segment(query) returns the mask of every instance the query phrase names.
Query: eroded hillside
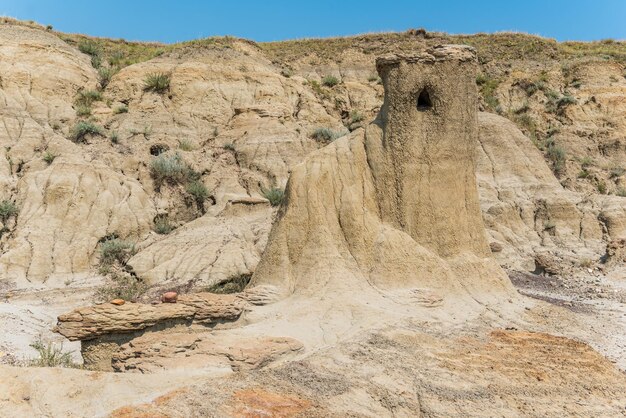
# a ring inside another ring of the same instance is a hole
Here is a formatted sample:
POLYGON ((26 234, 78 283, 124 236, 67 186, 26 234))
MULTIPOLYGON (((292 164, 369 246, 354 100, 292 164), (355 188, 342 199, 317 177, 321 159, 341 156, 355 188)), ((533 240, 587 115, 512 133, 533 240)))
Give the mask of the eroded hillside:
MULTIPOLYGON (((444 414, 457 395, 421 381, 399 389, 389 380, 349 387, 338 381, 333 391, 337 404, 329 406, 315 384, 288 374, 298 366, 315 382, 324 367, 360 357, 355 341, 372 343, 364 357, 378 371, 385 356, 403 358, 426 375, 462 375, 482 388, 473 362, 446 347, 458 339, 469 352, 495 346, 495 355, 479 359, 488 366, 501 365, 509 351, 520 355, 503 369, 527 388, 554 369, 522 373, 515 367, 549 345, 593 358, 594 373, 563 373, 555 382, 584 378, 598 395, 583 411, 606 412, 602 401, 614 395, 601 381, 608 375, 618 388, 624 378, 588 347, 542 335, 491 332, 494 327, 525 328, 580 337, 624 368, 623 324, 626 222, 626 45, 622 42, 564 43, 522 34, 454 36, 417 30, 343 38, 261 43, 232 38, 211 38, 170 45, 139 43, 64 34, 36 25, 4 18, 0 27, 0 185, 0 294, 4 300, 0 316, 12 331, 0 337, 1 361, 18 364, 38 334, 48 338, 58 315, 66 312, 57 330, 70 339, 94 340, 82 356, 123 371, 187 370, 197 365, 221 376, 225 370, 255 369, 277 359, 298 356, 298 361, 256 376, 293 397, 263 394, 247 399, 251 375, 233 377, 215 402, 232 412, 264 397, 299 411, 314 405, 315 414, 363 412, 376 403, 385 412, 444 414), (460 90, 473 109, 458 108, 445 117, 456 122, 442 125, 441 149, 426 140, 424 184, 412 184, 413 161, 397 150, 383 157, 368 148, 388 138, 373 121, 383 104, 383 83, 375 66, 376 57, 389 54, 403 57, 436 45, 455 43, 476 48, 478 76, 462 71, 452 81, 468 78, 460 90), (427 319, 437 335, 427 344, 433 364, 421 363, 402 345, 425 330, 415 325, 427 319), (573 310, 602 309, 601 321, 531 304, 516 293, 498 264, 508 271, 521 292, 573 310), (212 327, 230 321, 255 325, 243 331, 191 334, 176 328, 199 318, 212 327), (255 285, 281 283, 291 291, 313 283, 296 304, 285 302, 257 309, 277 295, 255 285), (168 311, 149 305, 166 289, 186 295, 168 311), (391 280, 420 285, 409 296, 382 286, 391 280), (449 126, 472 128, 456 153, 449 126), (471 317, 473 335, 447 335, 471 317), (215 307, 214 297, 203 291, 238 293, 215 307), (407 334, 390 332, 396 309, 407 334), (227 390, 240 391, 235 405, 220 402, 227 390), (408 305, 442 312, 419 317, 408 305), (408 400, 393 390, 419 392, 423 398, 408 400), (144 303, 109 304, 73 309, 114 299, 144 303), (137 337, 134 343, 112 354, 110 349, 137 337), (165 336, 142 330, 173 327, 165 336), (407 181, 406 192, 391 193, 400 181, 407 181), (360 296, 348 301, 345 296, 358 291, 360 296), (361 410, 347 399, 357 397, 361 410), (185 355, 188 363, 171 360, 185 355), (479 193, 474 193, 474 168, 479 193), (273 335, 286 327, 289 334, 273 335)), ((186 381, 173 371, 146 386, 141 399, 149 399, 186 381)), ((510 388, 502 379, 496 391, 506 394, 501 411, 526 408, 526 392, 510 388)), ((535 389, 543 411, 553 413, 549 388, 535 389)), ((463 407, 465 412, 478 411, 493 399, 483 394, 463 407)), ((105 409, 85 409, 99 414, 141 400, 127 396, 105 409)), ((369 370, 343 371, 354 381, 367 381, 369 370)), ((162 401, 161 407, 171 409, 170 399, 189 401, 183 391, 162 401)), ((398 369, 399 381, 411 381, 410 369, 398 369)), ((133 386, 141 380, 105 377, 133 386)), ((16 373, 10 385, 28 387, 16 373)), ((20 403, 29 412, 45 406, 20 403)), ((203 391, 195 386, 186 389, 194 396, 203 391)), ((569 393, 582 397, 579 385, 569 393)), ((152 403, 138 407, 151 412, 152 403)))

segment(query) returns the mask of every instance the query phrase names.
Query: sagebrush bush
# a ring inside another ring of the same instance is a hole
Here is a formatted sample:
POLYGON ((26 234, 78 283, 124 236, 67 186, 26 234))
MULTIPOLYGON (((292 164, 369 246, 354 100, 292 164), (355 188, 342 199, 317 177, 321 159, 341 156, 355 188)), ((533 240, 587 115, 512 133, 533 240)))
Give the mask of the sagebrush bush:
POLYGON ((98 45, 98 44, 93 41, 89 40, 81 40, 78 44, 78 48, 81 52, 91 56, 97 55, 101 54, 101 49, 98 45))
POLYGON ((79 93, 75 103, 90 106, 93 102, 102 100, 102 93, 96 90, 83 90, 79 93))
POLYGON ((140 279, 133 277, 125 276, 114 274, 107 281, 104 285, 97 289, 95 296, 97 300, 102 300, 109 301, 115 299, 121 299, 132 302, 135 301, 145 293, 148 289, 147 284, 140 279))
POLYGON ((131 242, 116 238, 110 238, 100 243, 100 263, 104 265, 110 265, 117 262, 123 266, 135 252, 135 245, 131 242))
POLYGON ((480 91, 485 102, 490 109, 494 110, 498 110, 500 105, 499 100, 495 94, 496 90, 500 83, 499 79, 492 78, 484 74, 479 74, 476 78, 476 84, 480 87, 480 91))
POLYGON ((126 105, 121 105, 117 107, 113 110, 114 115, 115 114, 127 113, 128 111, 128 106, 126 105))
POLYGON ((52 163, 57 156, 56 154, 49 152, 51 151, 46 151, 43 156, 42 158, 48 165, 52 164, 52 163))
POLYGON ((109 83, 114 74, 117 72, 117 68, 107 67, 100 67, 98 72, 99 76, 99 81, 100 87, 104 89, 109 83))
POLYGON ((189 181, 193 181, 199 178, 198 174, 184 161, 180 154, 177 153, 173 154, 161 154, 153 158, 150 167, 150 173, 158 190, 164 183, 175 184, 182 184, 189 181))
POLYGON ((92 107, 81 104, 76 104, 75 107, 76 115, 80 117, 85 117, 91 115, 91 108, 92 107))
POLYGON ((336 86, 340 82, 338 78, 334 76, 330 75, 327 75, 322 78, 322 85, 326 86, 327 87, 332 87, 336 86))
POLYGON ((144 80, 144 90, 149 91, 155 91, 153 92, 161 93, 169 89, 170 83, 170 75, 165 73, 149 73, 144 80))
POLYGON ((184 139, 179 142, 179 148, 184 151, 193 151, 194 147, 192 142, 187 139, 184 139))
POLYGON ((271 206, 277 206, 281 204, 284 198, 284 190, 276 187, 272 187, 268 189, 261 188, 261 192, 264 197, 270 202, 271 206))
POLYGON ((561 174, 565 167, 566 153, 565 149, 563 147, 556 145, 552 144, 547 147, 547 156, 552 162, 555 173, 561 174))
POLYGON ((209 196, 209 192, 205 185, 201 181, 195 180, 188 183, 186 187, 186 191, 193 197, 198 207, 202 208, 205 201, 209 196))
POLYGON ((354 110, 350 112, 350 119, 351 123, 357 123, 363 121, 365 118, 366 117, 357 110, 354 110))
POLYGON ((167 216, 160 216, 154 220, 154 230, 157 234, 166 235, 173 231, 175 229, 174 227, 170 222, 167 216))
POLYGON ((119 142, 119 134, 116 132, 118 131, 112 131, 110 135, 110 141, 114 144, 118 144, 119 142))
POLYGON ((81 143, 86 142, 86 135, 90 134, 93 135, 102 135, 103 131, 100 127, 88 121, 78 121, 70 131, 70 138, 73 142, 77 143, 81 143))
POLYGON ((335 131, 331 129, 325 127, 321 127, 314 130, 311 136, 314 139, 321 142, 329 142, 334 140, 346 134, 340 131, 335 131))
POLYGON ((99 45, 95 42, 90 40, 83 40, 79 42, 78 47, 79 50, 84 53, 91 56, 91 63, 94 68, 100 68, 102 61, 102 50, 99 45))
POLYGON ((0 202, 0 219, 4 224, 11 218, 18 214, 18 209, 16 205, 11 200, 5 199, 0 202))
POLYGON ((72 361, 71 352, 65 351, 63 349, 63 345, 61 342, 60 346, 56 346, 52 343, 43 341, 40 338, 29 345, 36 350, 38 354, 38 358, 30 360, 29 366, 38 367, 76 367, 72 361))
POLYGON ((234 152, 235 150, 235 145, 232 143, 228 143, 223 145, 223 149, 225 150, 234 152))

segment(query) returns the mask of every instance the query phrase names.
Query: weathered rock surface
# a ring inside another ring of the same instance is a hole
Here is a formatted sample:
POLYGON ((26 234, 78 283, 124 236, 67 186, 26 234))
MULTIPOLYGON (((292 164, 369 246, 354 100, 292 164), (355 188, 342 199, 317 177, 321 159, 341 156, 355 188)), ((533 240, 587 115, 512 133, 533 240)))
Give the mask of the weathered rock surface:
POLYGON ((400 328, 377 333, 330 350, 320 352, 306 359, 222 379, 220 385, 194 384, 182 392, 172 392, 171 396, 148 403, 121 408, 112 415, 118 417, 147 415, 160 413, 172 417, 181 417, 213 411, 226 416, 244 416, 248 413, 297 413, 303 416, 436 416, 618 416, 623 413, 625 377, 609 362, 586 345, 579 342, 542 333, 497 330, 478 338, 466 336, 454 338, 434 337, 400 328), (423 352, 433 353, 424 357, 423 352))
POLYGON ((125 344, 112 356, 112 366, 114 370, 122 372, 135 372, 147 373, 161 370, 192 369, 196 368, 225 366, 230 367, 235 371, 256 369, 278 359, 282 359, 303 349, 303 345, 295 339, 289 338, 266 337, 252 338, 247 338, 222 332, 209 333, 169 332, 167 333, 148 333, 125 344))
POLYGON ((431 49, 420 55, 383 57, 376 62, 385 87, 385 101, 378 118, 364 130, 359 130, 310 155, 304 162, 294 168, 287 187, 287 200, 270 235, 267 248, 250 285, 276 285, 285 292, 308 295, 332 291, 342 294, 347 288, 360 289, 370 286, 385 290, 404 288, 424 288, 444 297, 444 304, 468 292, 475 296, 467 303, 483 302, 500 293, 500 298, 512 293, 505 275, 488 255, 489 250, 480 213, 474 171, 477 128, 476 115, 477 98, 474 86, 475 56, 471 48, 446 46, 431 49), (421 104, 423 94, 427 103, 421 104))
POLYGON ((209 293, 197 293, 186 295, 181 295, 175 304, 168 303, 153 305, 136 303, 117 306, 109 303, 77 309, 69 313, 59 316, 56 330, 71 341, 92 339, 102 335, 117 333, 127 333, 148 328, 165 321, 186 320, 209 324, 213 322, 236 320, 242 313, 246 302, 238 295, 217 295, 209 293))
MULTIPOLYGON (((271 414, 394 416, 554 415, 615 416, 623 412, 624 375, 586 345, 545 334, 489 331, 495 327, 542 330, 582 339, 623 365, 605 342, 623 347, 618 297, 588 284, 606 270, 617 289, 623 286, 623 241, 626 231, 624 157, 626 90, 623 62, 583 55, 590 50, 523 35, 502 34, 460 37, 461 42, 479 45, 481 78, 495 89, 476 97, 466 49, 435 49, 426 55, 413 52, 449 41, 449 35, 420 33, 371 35, 348 39, 310 40, 264 45, 233 39, 210 39, 164 48, 150 60, 136 56, 112 78, 86 116, 77 116, 79 92, 98 89, 98 76, 89 57, 74 47, 81 38, 0 21, 0 119, 0 200, 13 200, 19 211, 0 225, 0 296, 4 301, 0 314, 6 325, 1 347, 25 347, 58 313, 89 303, 89 290, 106 280, 97 270, 99 238, 115 235, 135 243, 137 252, 123 269, 162 290, 185 289, 176 305, 104 304, 63 315, 58 330, 82 342, 86 366, 151 373, 116 374, 57 369, 5 368, 0 383, 0 409, 10 416, 101 416, 118 407, 115 416, 189 416, 271 414), (572 308, 537 309, 544 304, 517 296, 497 265, 546 273, 542 280, 567 286, 571 267, 590 274, 584 284, 594 297, 582 321, 569 299, 554 303, 572 308), (209 196, 199 205, 182 184, 167 184, 157 190, 149 172, 152 159, 165 149, 180 156, 197 173, 209 196), (253 288, 238 296, 183 294, 257 270, 253 288), (382 104, 382 88, 374 75, 374 55, 397 52, 383 64, 410 81, 383 82, 398 100, 388 100, 377 122, 367 125, 382 104), (264 189, 284 186, 291 172, 293 176, 264 260, 258 268, 276 212, 261 195, 264 189), (89 135, 83 144, 68 140, 73 125, 84 118, 101 127, 102 135, 89 135), (165 71, 171 78, 170 89, 162 94, 143 90, 146 74, 165 71), (330 144, 310 138, 318 127, 351 134, 330 144), (14 303, 13 291, 25 298, 33 287, 43 288, 36 309, 14 303), (156 219, 168 218, 176 229, 166 236, 149 231, 156 219), (417 87, 425 84, 433 111, 421 108, 417 87), (474 107, 462 105, 467 100, 508 117, 482 112, 474 122, 474 107), (594 309, 608 299, 610 327, 594 309), (322 76, 333 74, 341 83, 331 88, 320 83, 322 76), (436 73, 451 55, 462 63, 436 73), (548 151, 563 147, 563 161, 555 161, 548 151), (554 100, 571 95, 565 106, 554 100), (425 64, 418 73, 407 67, 425 64)), ((150 51, 151 46, 96 40, 109 52, 150 51)), ((624 55, 619 42, 601 47, 624 55)))

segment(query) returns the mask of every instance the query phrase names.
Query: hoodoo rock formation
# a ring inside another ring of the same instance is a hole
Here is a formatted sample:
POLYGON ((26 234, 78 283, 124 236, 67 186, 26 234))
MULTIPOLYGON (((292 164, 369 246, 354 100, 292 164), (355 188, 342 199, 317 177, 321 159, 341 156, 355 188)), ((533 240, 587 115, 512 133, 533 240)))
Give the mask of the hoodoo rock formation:
POLYGON ((356 290, 368 284, 383 290, 406 288, 422 289, 437 297, 475 293, 472 298, 483 298, 491 292, 509 292, 510 286, 504 273, 490 257, 478 201, 475 173, 475 147, 477 131, 477 94, 475 86, 476 58, 473 48, 462 46, 438 46, 414 55, 390 55, 379 58, 376 64, 385 89, 384 103, 376 120, 367 127, 339 140, 311 155, 292 172, 287 189, 287 200, 271 233, 266 251, 251 281, 251 285, 277 285, 285 294, 356 290))
POLYGON ((625 288, 626 186, 624 42, 561 43, 525 34, 455 35, 414 32, 262 44, 234 38, 212 38, 171 45, 147 44, 75 35, 0 18, 0 113, 5 129, 0 131, 0 333, 0 408, 6 416, 384 416, 620 416, 626 404, 625 288), (169 87, 159 93, 146 84, 154 74, 167 79, 169 87), (81 365, 80 369, 51 366, 48 353, 58 353, 64 366, 81 365))
MULTIPOLYGON (((515 297, 508 278, 491 257, 480 212, 475 175, 475 144, 477 132, 477 94, 473 81, 477 59, 472 48, 461 46, 439 46, 414 55, 391 55, 377 59, 377 67, 385 86, 385 102, 376 120, 366 128, 340 139, 313 154, 293 170, 287 189, 287 200, 270 235, 268 245, 248 290, 235 299, 230 296, 202 297, 203 309, 220 311, 237 300, 236 320, 248 304, 262 305, 269 301, 292 296, 308 299, 306 303, 287 309, 294 315, 287 320, 274 320, 281 307, 258 308, 246 319, 250 325, 244 329, 256 338, 265 337, 268 329, 303 340, 311 347, 354 328, 354 323, 341 324, 342 309, 366 321, 373 316, 371 309, 382 309, 381 292, 394 301, 410 301, 405 316, 415 316, 417 307, 441 307, 443 311, 459 312, 458 299, 464 297, 464 313, 515 297), (334 329, 316 338, 309 329, 325 321, 334 329), (325 309, 335 314, 322 314, 325 309)), ((139 344, 144 340, 132 340, 140 334, 122 336, 140 329, 150 330, 157 322, 180 325, 180 318, 191 318, 195 314, 184 295, 173 308, 137 304, 118 308, 108 304, 78 310, 59 317, 58 331, 70 339, 83 340, 83 356, 91 367, 108 369, 110 360, 124 343, 139 344), (140 318, 148 312, 153 320, 140 318)))

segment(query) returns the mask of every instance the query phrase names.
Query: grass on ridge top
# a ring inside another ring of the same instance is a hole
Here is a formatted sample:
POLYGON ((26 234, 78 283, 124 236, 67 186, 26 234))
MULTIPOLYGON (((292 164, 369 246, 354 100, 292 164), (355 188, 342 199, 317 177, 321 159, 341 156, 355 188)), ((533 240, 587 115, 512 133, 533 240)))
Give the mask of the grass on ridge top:
MULTIPOLYGON (((560 43, 552 39, 522 33, 504 32, 490 34, 480 33, 469 35, 450 35, 439 32, 428 32, 426 37, 414 35, 408 32, 374 33, 343 37, 292 40, 258 43, 228 36, 222 37, 212 37, 171 44, 152 42, 132 42, 121 39, 96 38, 78 34, 66 34, 48 30, 75 48, 82 41, 94 42, 100 50, 103 60, 113 61, 113 65, 121 67, 149 60, 164 53, 199 48, 221 49, 232 48, 235 41, 246 42, 259 47, 272 61, 279 62, 293 61, 313 54, 322 59, 333 61, 346 49, 359 50, 364 53, 376 55, 391 52, 408 52, 427 46, 442 44, 466 44, 476 48, 481 61, 521 59, 558 60, 573 58, 596 57, 626 62, 626 42, 608 39, 590 42, 569 41, 560 43)), ((0 19, 0 23, 18 25, 47 30, 44 26, 31 21, 21 21, 5 17, 0 19)))

